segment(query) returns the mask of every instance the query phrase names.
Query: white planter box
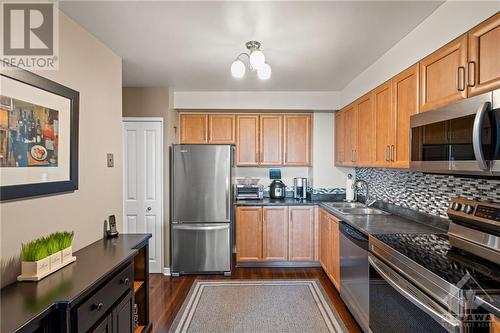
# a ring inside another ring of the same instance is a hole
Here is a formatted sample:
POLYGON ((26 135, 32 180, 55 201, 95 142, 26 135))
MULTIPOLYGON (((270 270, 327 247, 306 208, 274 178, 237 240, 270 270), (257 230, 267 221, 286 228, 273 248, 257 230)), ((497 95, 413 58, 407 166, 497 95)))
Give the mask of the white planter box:
POLYGON ((24 261, 21 263, 22 273, 18 278, 19 281, 27 280, 31 278, 31 280, 36 277, 41 277, 36 279, 38 280, 46 276, 51 273, 50 266, 50 261, 49 256, 45 258, 34 262, 26 262, 24 261))
POLYGON ((48 257, 50 262, 50 270, 53 271, 57 270, 62 267, 63 262, 62 261, 62 251, 59 251, 53 254, 48 257))
POLYGON ((61 251, 62 261, 63 264, 71 262, 73 262, 75 257, 73 257, 72 252, 72 246, 67 247, 69 248, 64 249, 61 251))
POLYGON ((69 264, 76 261, 76 257, 72 255, 72 248, 71 246, 67 248, 43 259, 36 262, 22 262, 22 274, 16 278, 19 281, 38 281, 69 264))

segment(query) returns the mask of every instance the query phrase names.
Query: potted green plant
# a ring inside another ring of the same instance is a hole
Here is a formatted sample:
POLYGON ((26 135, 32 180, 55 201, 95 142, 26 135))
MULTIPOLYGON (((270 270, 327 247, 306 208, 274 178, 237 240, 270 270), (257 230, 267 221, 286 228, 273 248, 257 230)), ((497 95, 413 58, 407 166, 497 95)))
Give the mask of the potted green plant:
POLYGON ((58 270, 62 265, 62 249, 60 245, 61 244, 60 240, 61 236, 61 233, 55 233, 50 235, 45 239, 50 263, 50 270, 53 271, 58 270))
POLYGON ((22 271, 22 276, 44 276, 50 273, 50 260, 49 260, 47 247, 45 243, 45 239, 41 238, 27 243, 22 245, 21 250, 22 261, 21 265, 22 271))
POLYGON ((74 232, 57 232, 46 237, 42 237, 34 240, 21 246, 22 265, 22 273, 18 278, 19 281, 37 281, 67 265, 77 260, 72 254, 72 241, 74 236, 74 232))

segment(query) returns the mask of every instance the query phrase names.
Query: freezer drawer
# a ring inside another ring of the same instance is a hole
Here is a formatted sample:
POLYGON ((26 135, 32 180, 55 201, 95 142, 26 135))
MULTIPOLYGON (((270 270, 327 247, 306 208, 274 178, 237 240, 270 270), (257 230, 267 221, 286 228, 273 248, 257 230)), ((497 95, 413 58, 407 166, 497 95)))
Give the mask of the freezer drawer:
POLYGON ((221 272, 230 272, 230 223, 204 223, 186 224, 172 224, 172 273, 198 273, 221 272))

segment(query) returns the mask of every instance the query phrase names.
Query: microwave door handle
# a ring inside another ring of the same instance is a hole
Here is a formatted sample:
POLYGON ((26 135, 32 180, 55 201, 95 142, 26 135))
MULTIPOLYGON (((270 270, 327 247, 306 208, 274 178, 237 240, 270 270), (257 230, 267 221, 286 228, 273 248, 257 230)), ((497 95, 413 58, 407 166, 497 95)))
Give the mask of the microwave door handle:
POLYGON ((423 311, 433 318, 438 321, 441 320, 443 321, 452 328, 449 332, 458 332, 461 325, 461 323, 458 319, 451 317, 447 312, 439 313, 438 311, 417 298, 403 287, 401 286, 389 276, 384 271, 372 258, 370 254, 368 259, 371 266, 375 269, 386 282, 409 301, 423 311))
POLYGON ((488 163, 485 159, 482 147, 482 142, 481 131, 483 127, 484 120, 490 108, 490 102, 484 102, 479 108, 477 112, 474 120, 473 129, 473 149, 475 157, 478 163, 481 170, 485 171, 489 170, 488 163))

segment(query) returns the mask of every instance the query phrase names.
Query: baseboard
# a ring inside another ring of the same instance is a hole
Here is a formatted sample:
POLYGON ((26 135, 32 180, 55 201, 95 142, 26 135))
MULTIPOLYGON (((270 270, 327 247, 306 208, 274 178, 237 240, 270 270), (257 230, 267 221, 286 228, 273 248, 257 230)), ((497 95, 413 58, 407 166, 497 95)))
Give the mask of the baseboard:
POLYGON ((163 270, 163 275, 167 276, 171 276, 171 272, 170 267, 164 267, 163 270))

